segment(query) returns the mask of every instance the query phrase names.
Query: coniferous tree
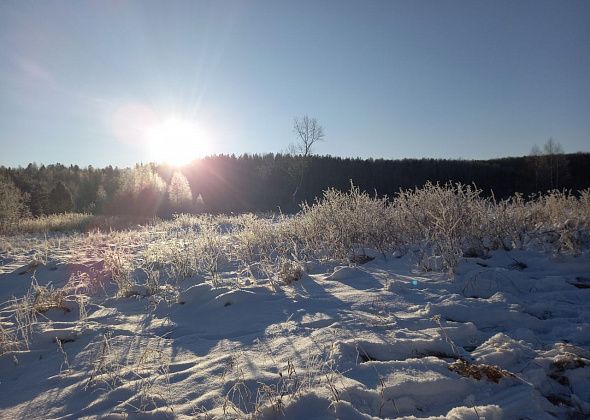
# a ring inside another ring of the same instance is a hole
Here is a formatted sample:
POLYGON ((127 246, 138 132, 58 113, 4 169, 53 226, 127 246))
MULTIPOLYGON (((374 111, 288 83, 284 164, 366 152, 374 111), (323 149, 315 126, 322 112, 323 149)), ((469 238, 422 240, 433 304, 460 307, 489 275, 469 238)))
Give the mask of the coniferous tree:
POLYGON ((74 204, 72 194, 66 185, 60 180, 49 193, 49 208, 51 213, 58 214, 70 212, 74 210, 74 204))
POLYGON ((189 208, 173 209, 174 193, 170 199, 168 189, 176 170, 166 165, 140 165, 131 169, 79 167, 57 164, 11 168, 0 167, 0 174, 10 179, 23 196, 29 198, 28 209, 33 216, 66 211, 116 214, 161 215, 187 211, 226 212, 269 211, 296 212, 301 202, 311 202, 327 188, 348 190, 351 180, 363 191, 393 197, 399 190, 422 186, 427 181, 444 183, 448 181, 475 184, 488 196, 493 193, 496 198, 506 198, 519 191, 525 196, 552 188, 570 189, 574 194, 590 186, 590 153, 562 154, 558 143, 553 142, 544 150, 537 148, 536 156, 514 157, 484 160, 416 159, 366 159, 308 155, 303 182, 293 169, 302 155, 276 154, 232 156, 227 155, 209 156, 182 168, 194 201, 189 208), (75 205, 56 209, 48 194, 60 181, 70 193, 75 205), (198 210, 195 197, 201 197, 198 210), (297 189, 296 198, 291 194, 297 189))
POLYGON ((44 183, 37 182, 32 185, 29 193, 30 197, 30 206, 30 213, 34 216, 40 216, 46 214, 50 212, 49 207, 49 193, 44 183))

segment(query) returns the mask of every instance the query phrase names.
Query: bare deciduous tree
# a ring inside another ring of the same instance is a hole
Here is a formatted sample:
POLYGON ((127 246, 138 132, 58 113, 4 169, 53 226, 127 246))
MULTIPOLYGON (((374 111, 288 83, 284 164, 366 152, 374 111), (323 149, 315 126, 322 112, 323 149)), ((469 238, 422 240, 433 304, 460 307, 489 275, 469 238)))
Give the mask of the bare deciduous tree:
POLYGON ((534 145, 529 155, 532 168, 535 174, 535 189, 537 190, 542 185, 544 188, 555 189, 559 188, 560 176, 567 175, 567 161, 563 154, 563 149, 559 142, 555 141, 553 138, 549 138, 547 142, 543 145, 542 150, 539 146, 534 145))
POLYGON ((549 138, 543 147, 544 152, 547 157, 549 169, 550 184, 552 189, 559 187, 559 166, 563 149, 561 145, 552 138, 549 138))
POLYGON ((539 178, 541 174, 544 163, 544 157, 541 150, 538 145, 535 144, 532 148, 530 154, 529 153, 530 159, 530 163, 535 175, 535 191, 539 191, 539 178))
POLYGON ((300 141, 294 147, 297 152, 305 157, 309 156, 312 152, 313 144, 324 139, 324 134, 323 127, 318 123, 317 119, 304 115, 303 117, 294 119, 294 131, 297 135, 300 141))
POLYGON ((309 158, 313 151, 314 144, 324 140, 324 131, 322 126, 318 123, 317 119, 304 115, 302 118, 296 117, 294 121, 293 129, 298 138, 298 142, 289 146, 289 153, 295 156, 299 155, 302 157, 295 164, 294 168, 292 168, 293 176, 298 178, 298 182, 292 195, 293 201, 297 200, 296 196, 302 185, 306 168, 309 163, 309 158))

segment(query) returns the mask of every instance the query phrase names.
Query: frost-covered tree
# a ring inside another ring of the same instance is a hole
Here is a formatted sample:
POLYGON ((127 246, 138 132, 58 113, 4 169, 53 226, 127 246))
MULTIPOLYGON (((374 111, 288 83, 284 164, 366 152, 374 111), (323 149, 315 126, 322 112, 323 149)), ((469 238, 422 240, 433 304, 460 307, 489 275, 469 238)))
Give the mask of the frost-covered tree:
POLYGON ((116 195, 114 206, 116 211, 131 214, 135 214, 145 216, 153 216, 158 214, 163 197, 166 191, 166 185, 162 178, 157 174, 152 165, 136 165, 136 167, 125 171, 121 178, 119 190, 116 195))
POLYGON ((27 196, 18 189, 9 177, 0 174, 0 231, 6 228, 28 213, 26 201, 27 201, 27 196))
POLYGON ((151 165, 136 165, 136 167, 125 172, 122 177, 119 192, 121 193, 135 196, 139 194, 142 190, 151 189, 161 192, 165 190, 166 186, 164 182, 151 165))
POLYGON ((168 188, 168 199, 172 210, 184 210, 189 207, 192 201, 192 192, 188 180, 180 171, 176 171, 171 178, 168 188))

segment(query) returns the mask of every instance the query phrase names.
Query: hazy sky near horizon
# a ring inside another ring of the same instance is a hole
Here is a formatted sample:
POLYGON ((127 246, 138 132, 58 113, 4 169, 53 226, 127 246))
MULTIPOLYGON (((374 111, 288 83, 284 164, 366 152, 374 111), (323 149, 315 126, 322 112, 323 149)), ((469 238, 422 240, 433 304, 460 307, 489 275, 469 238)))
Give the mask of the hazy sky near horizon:
POLYGON ((590 1, 511 0, 507 1, 127 1, 4 1, 0 2, 0 165, 15 166, 30 162, 127 166, 153 159, 139 133, 145 121, 172 117, 195 123, 202 132, 203 153, 250 153, 281 152, 295 139, 292 126, 294 116, 307 114, 318 119, 326 131, 326 141, 318 145, 316 153, 344 156, 399 158, 409 157, 480 158, 527 154, 534 143, 543 144, 550 136, 561 143, 566 152, 590 151, 590 1))

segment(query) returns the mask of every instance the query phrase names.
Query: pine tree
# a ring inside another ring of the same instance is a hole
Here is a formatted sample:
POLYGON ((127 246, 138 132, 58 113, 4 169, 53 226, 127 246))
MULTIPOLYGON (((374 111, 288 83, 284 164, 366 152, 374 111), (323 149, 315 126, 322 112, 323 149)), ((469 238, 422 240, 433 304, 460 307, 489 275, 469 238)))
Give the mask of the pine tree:
POLYGON ((73 211, 74 206, 72 194, 65 184, 60 180, 55 186, 49 193, 49 208, 52 213, 65 213, 73 211))

